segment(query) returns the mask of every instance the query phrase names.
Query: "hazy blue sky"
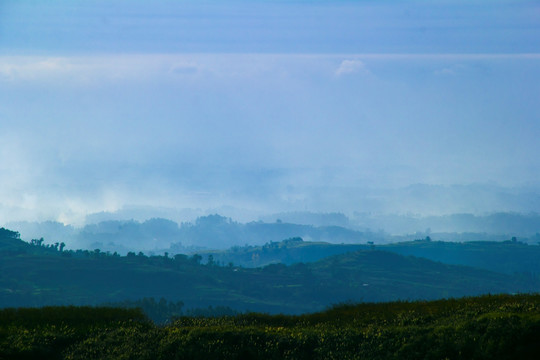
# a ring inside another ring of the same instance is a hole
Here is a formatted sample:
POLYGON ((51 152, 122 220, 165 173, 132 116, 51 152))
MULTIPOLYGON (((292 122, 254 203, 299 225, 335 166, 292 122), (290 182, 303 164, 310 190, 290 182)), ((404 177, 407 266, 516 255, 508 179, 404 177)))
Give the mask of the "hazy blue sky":
POLYGON ((485 183, 509 187, 540 186, 540 4, 535 1, 78 1, 27 1, 5 0, 0 2, 0 220, 51 219, 79 223, 85 214, 129 205, 211 209, 227 206, 259 212, 295 210, 326 211, 367 211, 370 207, 358 200, 372 189, 390 189, 420 183, 438 185, 485 183))

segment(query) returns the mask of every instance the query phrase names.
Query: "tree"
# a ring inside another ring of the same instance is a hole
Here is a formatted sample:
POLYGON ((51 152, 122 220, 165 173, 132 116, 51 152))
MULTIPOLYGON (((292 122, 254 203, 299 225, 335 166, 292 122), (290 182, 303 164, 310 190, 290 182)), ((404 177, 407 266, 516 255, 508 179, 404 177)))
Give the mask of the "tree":
POLYGON ((31 240, 31 244, 37 246, 43 246, 44 238, 42 237, 39 239, 33 239, 31 240))
POLYGON ((174 255, 174 257, 175 261, 184 261, 188 259, 187 255, 183 254, 178 254, 174 255))
POLYGON ((202 256, 198 254, 194 254, 191 258, 191 261, 197 264, 201 264, 200 263, 202 260, 202 256))
POLYGON ((9 230, 2 227, 1 229, 0 227, 0 238, 8 238, 20 240, 20 233, 18 232, 9 230))

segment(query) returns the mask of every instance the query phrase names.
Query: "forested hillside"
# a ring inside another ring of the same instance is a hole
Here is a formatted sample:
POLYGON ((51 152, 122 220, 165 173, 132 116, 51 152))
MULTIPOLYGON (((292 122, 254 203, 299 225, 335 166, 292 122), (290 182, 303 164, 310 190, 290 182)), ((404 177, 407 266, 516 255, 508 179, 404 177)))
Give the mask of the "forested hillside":
POLYGON ((446 298, 493 293, 537 292, 540 288, 538 277, 503 274, 467 267, 443 264, 420 258, 404 256, 379 250, 362 250, 333 256, 311 263, 300 263, 291 265, 275 264, 260 268, 244 268, 229 264, 221 267, 213 259, 203 264, 199 255, 150 256, 132 253, 125 256, 100 252, 61 250, 61 246, 46 247, 37 242, 32 245, 19 240, 16 233, 4 229, 5 234, 0 243, 0 306, 87 305, 140 299, 150 297, 184 302, 186 307, 225 306, 242 311, 248 310, 269 312, 297 313, 320 310, 332 304, 347 301, 382 301, 446 298))

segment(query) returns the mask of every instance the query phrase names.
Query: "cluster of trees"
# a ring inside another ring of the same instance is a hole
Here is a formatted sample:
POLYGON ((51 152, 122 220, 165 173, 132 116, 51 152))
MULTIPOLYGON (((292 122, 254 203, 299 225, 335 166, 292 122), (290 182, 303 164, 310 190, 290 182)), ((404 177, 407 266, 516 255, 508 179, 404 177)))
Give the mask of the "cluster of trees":
POLYGON ((10 230, 3 227, 1 228, 0 229, 0 238, 3 239, 11 239, 20 240, 20 234, 19 232, 10 230))
POLYGON ((56 242, 52 244, 45 244, 44 242, 44 238, 42 237, 39 239, 32 239, 30 242, 31 245, 43 247, 51 249, 62 252, 66 245, 64 242, 56 242))

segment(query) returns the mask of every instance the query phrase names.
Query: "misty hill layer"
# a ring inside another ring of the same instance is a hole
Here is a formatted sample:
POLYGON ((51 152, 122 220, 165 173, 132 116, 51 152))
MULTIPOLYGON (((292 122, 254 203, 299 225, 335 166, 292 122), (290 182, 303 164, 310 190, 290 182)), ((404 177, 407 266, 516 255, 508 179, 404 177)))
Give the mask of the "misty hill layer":
POLYGON ((13 228, 21 232, 25 240, 44 237, 46 243, 65 242, 68 248, 93 250, 98 248, 102 251, 118 252, 125 255, 129 251, 139 252, 174 253, 197 252, 202 248, 217 249, 225 249, 233 246, 260 245, 293 237, 301 237, 307 240, 340 243, 357 243, 376 240, 380 242, 385 241, 381 236, 367 231, 363 232, 338 226, 319 226, 295 224, 278 222, 268 223, 261 222, 239 223, 225 217, 216 214, 198 218, 194 223, 183 223, 179 225, 171 220, 153 218, 140 223, 132 220, 124 221, 105 221, 78 229, 55 222, 34 223, 22 222, 12 224, 13 228))

